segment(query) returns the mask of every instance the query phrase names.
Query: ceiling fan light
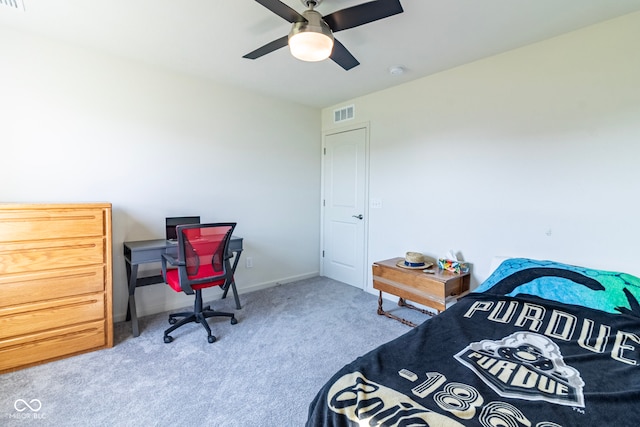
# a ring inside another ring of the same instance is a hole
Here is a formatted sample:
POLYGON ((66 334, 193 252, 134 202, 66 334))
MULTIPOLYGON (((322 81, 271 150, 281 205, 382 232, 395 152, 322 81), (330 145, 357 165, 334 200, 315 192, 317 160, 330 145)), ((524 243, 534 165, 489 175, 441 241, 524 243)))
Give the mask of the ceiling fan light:
POLYGON ((306 10, 303 15, 307 21, 299 22, 294 23, 289 36, 288 43, 292 55, 300 60, 312 62, 321 61, 328 58, 332 52, 334 41, 332 32, 319 13, 312 10, 306 10))
POLYGON ((289 40, 289 46, 292 55, 300 60, 312 62, 321 61, 328 58, 331 54, 333 46, 333 40, 325 35, 320 33, 308 32, 304 32, 293 35, 289 40))

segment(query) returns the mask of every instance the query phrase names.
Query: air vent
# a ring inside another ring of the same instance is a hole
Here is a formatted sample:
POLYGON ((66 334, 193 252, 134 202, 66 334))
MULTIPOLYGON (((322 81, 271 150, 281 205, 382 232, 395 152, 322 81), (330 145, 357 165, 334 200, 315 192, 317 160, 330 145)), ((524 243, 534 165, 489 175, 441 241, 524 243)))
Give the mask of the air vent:
POLYGON ((355 114, 354 113, 354 105, 350 105, 334 110, 334 123, 336 123, 354 119, 355 114))
POLYGON ((0 5, 2 5, 10 7, 15 9, 24 11, 25 9, 23 0, 0 0, 0 5))

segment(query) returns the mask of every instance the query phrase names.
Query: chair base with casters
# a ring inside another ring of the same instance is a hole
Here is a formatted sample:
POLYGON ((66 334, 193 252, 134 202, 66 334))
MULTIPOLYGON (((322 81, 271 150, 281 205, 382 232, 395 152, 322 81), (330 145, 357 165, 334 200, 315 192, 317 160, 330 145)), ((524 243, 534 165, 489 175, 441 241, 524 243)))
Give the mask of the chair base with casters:
POLYGON ((237 324, 237 320, 233 313, 221 312, 212 310, 210 306, 203 307, 202 292, 201 290, 196 290, 195 295, 194 312, 183 312, 171 314, 170 313, 168 322, 173 326, 164 331, 164 343, 170 343, 174 340, 169 334, 178 328, 190 322, 200 323, 207 332, 208 336, 207 337, 209 343, 215 342, 216 338, 212 333, 211 329, 206 319, 212 317, 230 317, 230 323, 233 325, 237 324), (183 318, 179 320, 175 318, 183 318))

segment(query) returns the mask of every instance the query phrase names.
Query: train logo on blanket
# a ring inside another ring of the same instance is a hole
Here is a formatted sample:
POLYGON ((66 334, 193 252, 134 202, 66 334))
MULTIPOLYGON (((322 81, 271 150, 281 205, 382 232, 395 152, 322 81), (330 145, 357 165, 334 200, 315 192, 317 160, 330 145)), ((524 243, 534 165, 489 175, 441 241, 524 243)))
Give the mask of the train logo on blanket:
POLYGON ((485 340, 471 344, 454 356, 456 359, 473 371, 498 394, 505 397, 533 400, 541 400, 562 405, 584 407, 583 380, 577 370, 565 364, 559 348, 552 340, 540 334, 528 332, 517 332, 499 341, 485 340))

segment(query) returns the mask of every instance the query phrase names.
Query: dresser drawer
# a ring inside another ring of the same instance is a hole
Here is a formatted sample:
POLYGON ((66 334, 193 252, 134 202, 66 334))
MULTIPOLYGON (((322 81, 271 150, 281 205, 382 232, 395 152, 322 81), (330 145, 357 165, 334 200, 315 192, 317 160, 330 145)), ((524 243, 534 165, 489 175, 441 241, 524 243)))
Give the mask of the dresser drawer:
POLYGON ((106 346, 105 329, 105 321, 101 320, 84 324, 39 332, 28 335, 0 341, 0 373, 57 359, 63 357, 104 347, 106 346))
POLYGON ((22 242, 3 243, 0 249, 0 275, 49 270, 103 264, 105 259, 105 243, 102 237, 45 240, 22 242))
POLYGON ((66 298, 0 308, 0 340, 23 335, 28 335, 33 332, 59 328, 105 318, 105 298, 104 293, 98 293, 66 298))
POLYGON ((0 308, 20 304, 27 304, 40 301, 97 292, 105 291, 105 267, 100 265, 85 267, 71 268, 63 270, 54 270, 6 275, 0 275, 0 308))
POLYGON ((0 242, 48 239, 91 236, 101 236, 105 234, 105 215, 103 209, 8 209, 0 211, 0 242))

